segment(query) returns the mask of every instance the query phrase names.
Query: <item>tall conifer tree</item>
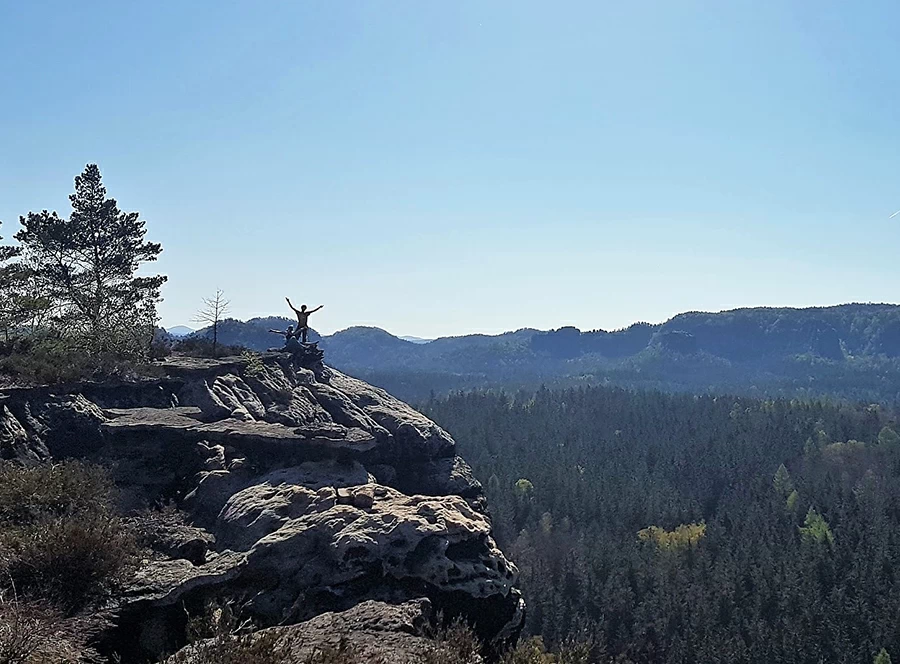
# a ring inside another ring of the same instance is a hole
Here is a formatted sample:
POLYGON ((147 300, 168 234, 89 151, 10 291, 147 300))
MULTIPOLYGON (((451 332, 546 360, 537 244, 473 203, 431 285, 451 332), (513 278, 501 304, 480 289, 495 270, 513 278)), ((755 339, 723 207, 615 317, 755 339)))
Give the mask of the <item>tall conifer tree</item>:
POLYGON ((155 261, 162 250, 161 244, 145 241, 145 223, 137 212, 121 212, 115 199, 107 198, 99 169, 95 164, 88 164, 82 173, 75 178, 75 191, 70 197, 72 212, 68 220, 46 210, 19 218, 22 227, 16 236, 22 246, 26 263, 51 298, 55 318, 61 333, 94 354, 109 352, 127 356, 140 356, 146 353, 157 321, 156 306, 165 276, 136 276, 141 263, 155 261))

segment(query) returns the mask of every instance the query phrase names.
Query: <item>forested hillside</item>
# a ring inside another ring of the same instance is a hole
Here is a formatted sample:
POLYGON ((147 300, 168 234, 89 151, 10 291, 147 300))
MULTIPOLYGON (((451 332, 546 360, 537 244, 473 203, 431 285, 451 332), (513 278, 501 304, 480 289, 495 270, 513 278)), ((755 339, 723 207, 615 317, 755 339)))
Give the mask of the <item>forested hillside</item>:
POLYGON ((613 388, 591 387, 505 394, 471 393, 430 400, 424 410, 457 438, 461 452, 485 484, 499 543, 520 566, 528 606, 527 630, 555 643, 573 638, 588 639, 620 663, 758 663, 871 662, 881 648, 900 655, 900 437, 893 414, 877 406, 853 407, 793 401, 638 393, 613 388))
MULTIPOLYGON (((597 383, 673 391, 738 393, 753 396, 814 396, 829 395, 876 402, 895 402, 900 396, 900 306, 877 304, 850 304, 832 307, 803 309, 773 308, 742 309, 717 313, 684 313, 658 325, 639 323, 622 330, 582 332, 570 327, 547 332, 525 329, 496 336, 476 335, 443 338, 422 344, 408 342, 378 328, 354 327, 320 339, 330 364, 384 387, 400 397, 415 400, 461 388, 562 386, 597 383)), ((279 342, 267 329, 286 326, 288 319, 263 318, 245 322, 225 320, 219 332, 223 342, 263 350, 279 342)))

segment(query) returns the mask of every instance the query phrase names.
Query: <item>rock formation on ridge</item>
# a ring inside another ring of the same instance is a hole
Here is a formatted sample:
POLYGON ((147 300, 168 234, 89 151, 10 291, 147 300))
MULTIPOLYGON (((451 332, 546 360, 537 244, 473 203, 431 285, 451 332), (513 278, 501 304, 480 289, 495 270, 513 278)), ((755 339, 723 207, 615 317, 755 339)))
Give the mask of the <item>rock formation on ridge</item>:
POLYGON ((152 544, 155 554, 144 559, 131 582, 106 607, 114 625, 105 638, 128 662, 169 653, 182 646, 186 619, 212 601, 236 602, 258 625, 284 631, 326 620, 355 625, 353 616, 392 615, 412 601, 420 614, 464 617, 487 643, 499 644, 518 635, 524 608, 516 585, 517 569, 494 544, 481 488, 465 462, 456 455, 454 440, 437 425, 385 392, 314 361, 298 367, 286 353, 270 353, 258 359, 201 360, 182 358, 163 363, 165 377, 138 383, 79 385, 60 393, 48 388, 6 390, 0 397, 0 456, 26 462, 73 457, 104 464, 112 470, 125 511, 171 502, 189 515, 189 523, 156 529, 152 544))

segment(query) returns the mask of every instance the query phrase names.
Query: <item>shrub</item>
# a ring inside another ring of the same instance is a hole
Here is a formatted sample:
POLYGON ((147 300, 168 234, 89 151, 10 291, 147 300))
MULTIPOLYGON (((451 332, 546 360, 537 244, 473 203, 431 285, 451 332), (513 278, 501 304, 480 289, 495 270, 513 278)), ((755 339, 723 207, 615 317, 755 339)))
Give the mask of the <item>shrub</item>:
POLYGON ((126 573, 136 553, 135 541, 131 532, 113 511, 113 485, 103 469, 76 462, 25 468, 9 464, 0 465, 0 587, 14 588, 30 599, 41 598, 68 612, 76 610, 94 596, 106 590, 126 573))
POLYGON ((68 461, 63 463, 42 465, 30 468, 24 468, 11 463, 0 464, 0 526, 22 526, 32 524, 49 516, 62 517, 88 513, 109 511, 116 489, 105 468, 76 461, 68 461))
POLYGON ((129 377, 137 373, 142 365, 128 358, 109 352, 91 354, 68 339, 47 335, 36 335, 32 337, 23 337, 7 343, 0 344, 0 375, 7 377, 7 382, 22 384, 57 384, 114 377, 129 377))
POLYGON ((285 661, 283 649, 278 643, 278 635, 272 632, 255 635, 251 634, 227 634, 219 635, 209 641, 188 646, 166 660, 166 664, 281 664, 285 661))
POLYGON ((261 358, 260 354, 250 351, 246 351, 241 352, 241 358, 246 362, 245 373, 252 377, 259 377, 265 375, 265 365, 261 358))
POLYGON ((91 661, 100 661, 97 653, 86 645, 96 632, 99 625, 84 618, 64 618, 59 611, 42 604, 23 602, 14 597, 8 598, 0 596, 0 661, 4 664, 78 664, 91 661))
POLYGON ((470 627, 464 623, 458 621, 439 631, 435 636, 435 644, 433 649, 426 653, 423 664, 477 664, 483 661, 480 655, 482 645, 470 627))

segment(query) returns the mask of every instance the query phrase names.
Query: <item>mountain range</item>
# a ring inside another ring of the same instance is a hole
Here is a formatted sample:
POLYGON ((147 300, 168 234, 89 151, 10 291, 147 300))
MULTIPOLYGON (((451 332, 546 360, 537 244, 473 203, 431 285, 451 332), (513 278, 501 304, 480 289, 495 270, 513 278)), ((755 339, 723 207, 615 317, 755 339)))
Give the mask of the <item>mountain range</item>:
MULTIPOLYGON (((883 402, 900 398, 900 306, 889 304, 848 304, 829 307, 803 308, 747 308, 715 313, 686 312, 660 324, 636 323, 624 329, 583 331, 570 326, 548 331, 527 328, 498 335, 473 335, 439 338, 423 344, 405 340, 375 327, 353 327, 326 336, 310 333, 327 355, 329 363, 384 387, 407 399, 422 399, 430 393, 477 387, 505 387, 576 384, 590 382, 677 391, 710 391, 766 395, 832 396, 883 402)), ((292 320, 280 317, 265 317, 244 322, 230 319, 219 324, 219 341, 261 351, 278 344, 278 338, 267 330, 284 328, 292 320)), ((208 328, 194 334, 207 335, 208 328)))

